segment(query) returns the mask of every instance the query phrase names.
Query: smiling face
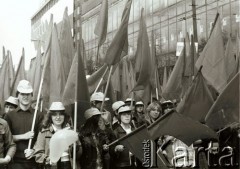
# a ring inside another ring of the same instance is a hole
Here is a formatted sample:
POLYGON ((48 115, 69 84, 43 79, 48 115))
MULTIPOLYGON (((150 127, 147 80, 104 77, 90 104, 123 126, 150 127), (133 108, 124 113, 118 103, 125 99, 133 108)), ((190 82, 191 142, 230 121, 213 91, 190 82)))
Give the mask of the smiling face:
POLYGON ((120 113, 120 117, 121 123, 125 124, 129 124, 131 121, 131 113, 129 110, 128 112, 124 112, 120 113))
POLYGON ((65 119, 65 115, 60 111, 53 111, 51 116, 53 125, 57 127, 62 127, 62 123, 63 124, 65 119))
POLYGON ((32 94, 30 93, 19 93, 18 95, 19 103, 20 105, 27 106, 31 104, 32 100, 32 94))

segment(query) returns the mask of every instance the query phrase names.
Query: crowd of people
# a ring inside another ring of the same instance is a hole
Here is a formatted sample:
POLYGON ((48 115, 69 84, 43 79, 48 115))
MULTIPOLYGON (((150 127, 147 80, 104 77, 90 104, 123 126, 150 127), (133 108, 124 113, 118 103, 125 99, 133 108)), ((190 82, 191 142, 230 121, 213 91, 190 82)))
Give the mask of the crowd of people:
MULTIPOLYGON (((176 104, 169 100, 162 102, 155 99, 151 102, 146 104, 141 101, 135 101, 131 97, 123 101, 117 101, 112 104, 112 110, 109 111, 104 108, 101 112, 102 103, 109 100, 100 91, 92 94, 90 99, 91 107, 84 112, 85 122, 77 131, 79 137, 76 143, 76 163, 78 168, 87 169, 140 169, 144 168, 142 164, 141 159, 137 159, 135 155, 126 147, 118 143, 109 147, 108 145, 118 139, 132 132, 136 129, 143 125, 149 126, 162 116, 171 111, 175 111, 176 104)), ((33 89, 30 82, 21 79, 17 87, 17 98, 11 96, 5 101, 3 110, 0 120, 0 168, 17 169, 36 169, 41 168, 48 169, 52 168, 59 169, 72 169, 72 146, 63 152, 58 162, 52 162, 49 155, 50 153, 49 143, 53 135, 60 130, 72 130, 72 121, 62 102, 52 102, 46 113, 38 112, 35 117, 34 128, 32 128, 34 115, 34 106, 32 106, 32 95, 33 89), (32 144, 28 143, 30 139, 32 144)), ((188 166, 194 166, 194 147, 205 144, 205 147, 209 147, 209 143, 214 144, 209 140, 199 140, 189 147, 181 141, 171 136, 164 135, 157 140, 157 148, 164 156, 169 163, 171 168, 180 167, 187 162, 188 166), (180 158, 176 161, 172 161, 172 157, 179 155, 179 153, 185 154, 186 158, 180 158), (187 149, 177 149, 178 146, 184 147, 187 149)), ((229 128, 230 131, 221 134, 222 140, 226 140, 223 144, 227 144, 230 136, 232 140, 238 140, 238 132, 234 137, 229 133, 237 133, 233 128, 229 128)), ((206 153, 199 153, 198 164, 198 168, 208 168, 206 153)), ((210 146, 211 150, 214 150, 214 146, 210 146)))

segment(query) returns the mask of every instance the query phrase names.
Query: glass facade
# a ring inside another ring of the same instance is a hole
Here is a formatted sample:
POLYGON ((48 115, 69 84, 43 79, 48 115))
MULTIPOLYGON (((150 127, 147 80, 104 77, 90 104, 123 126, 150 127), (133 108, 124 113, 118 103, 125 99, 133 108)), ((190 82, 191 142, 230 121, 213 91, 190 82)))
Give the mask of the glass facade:
MULTIPOLYGON (((176 43, 183 40, 187 31, 189 35, 193 34, 192 4, 192 0, 133 0, 131 10, 129 24, 129 34, 128 38, 129 42, 129 50, 132 54, 136 51, 137 43, 137 39, 139 28, 139 21, 141 10, 141 8, 144 8, 150 41, 151 32, 153 31, 156 39, 156 51, 158 59, 158 67, 169 66, 174 64, 176 59, 175 52, 176 54, 176 43)), ((208 38, 217 12, 219 12, 222 23, 222 27, 223 33, 227 36, 231 34, 233 39, 239 34, 240 12, 240 0, 196 0, 196 7, 197 29, 199 46, 201 43, 206 42, 208 38)), ((101 5, 99 5, 82 15, 83 20, 82 25, 82 34, 85 44, 87 58, 96 61, 97 46, 98 38, 94 33, 98 15, 101 5)), ((106 50, 114 36, 118 27, 119 27, 123 10, 126 0, 109 0, 109 9, 108 32, 107 38, 102 48, 106 50)))

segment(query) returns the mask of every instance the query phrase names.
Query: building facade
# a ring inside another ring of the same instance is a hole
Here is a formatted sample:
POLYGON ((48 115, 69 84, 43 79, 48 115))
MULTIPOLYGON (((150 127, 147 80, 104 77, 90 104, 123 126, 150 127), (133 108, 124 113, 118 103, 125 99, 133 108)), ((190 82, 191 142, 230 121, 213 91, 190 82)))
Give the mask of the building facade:
MULTIPOLYGON (((156 46, 156 52, 158 60, 158 64, 159 68, 165 66, 170 66, 174 64, 176 59, 176 46, 177 42, 181 42, 186 36, 187 31, 189 35, 193 34, 193 0, 133 0, 131 10, 128 29, 129 37, 128 35, 129 45, 129 55, 133 55, 136 50, 139 27, 139 21, 141 9, 144 8, 148 32, 150 38, 152 32, 154 33, 156 46)), ((231 34, 233 41, 240 32, 240 0, 196 0, 196 24, 199 47, 205 44, 209 36, 217 12, 220 13, 220 17, 224 36, 228 37, 231 34)), ((86 53, 86 58, 91 59, 95 62, 96 61, 98 37, 94 33, 94 31, 101 5, 101 0, 86 0, 82 4, 82 37, 85 43, 86 53)), ((111 42, 121 22, 121 17, 126 1, 127 0, 109 0, 108 29, 108 33, 107 38, 103 46, 103 54, 111 42)))

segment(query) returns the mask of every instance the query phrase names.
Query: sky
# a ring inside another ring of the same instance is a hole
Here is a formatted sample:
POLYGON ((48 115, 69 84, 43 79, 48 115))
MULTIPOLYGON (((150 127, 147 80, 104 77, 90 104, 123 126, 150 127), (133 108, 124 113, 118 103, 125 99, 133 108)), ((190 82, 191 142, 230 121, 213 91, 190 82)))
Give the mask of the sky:
POLYGON ((31 41, 31 18, 40 6, 40 0, 5 0, 1 2, 0 9, 0 59, 1 57, 0 62, 2 59, 2 47, 4 46, 6 52, 6 50, 10 50, 12 54, 13 59, 13 63, 15 67, 17 66, 22 53, 22 49, 24 46, 25 52, 25 58, 26 62, 25 65, 25 69, 29 68, 31 58, 35 57, 36 55, 36 51, 35 51, 33 43, 31 41))

